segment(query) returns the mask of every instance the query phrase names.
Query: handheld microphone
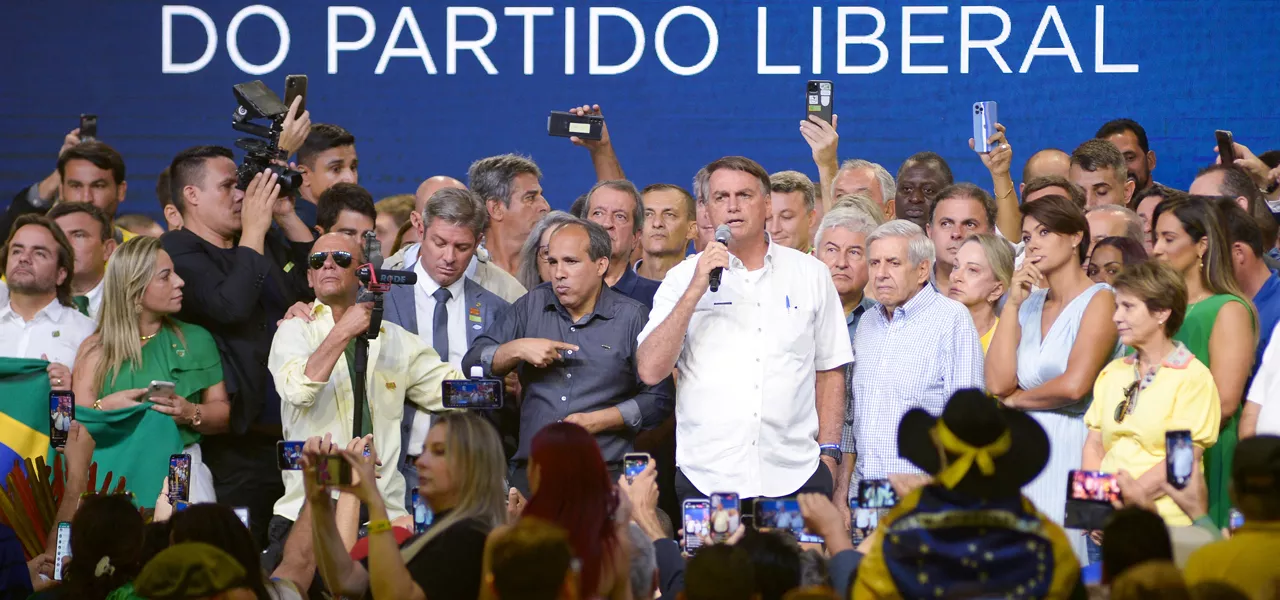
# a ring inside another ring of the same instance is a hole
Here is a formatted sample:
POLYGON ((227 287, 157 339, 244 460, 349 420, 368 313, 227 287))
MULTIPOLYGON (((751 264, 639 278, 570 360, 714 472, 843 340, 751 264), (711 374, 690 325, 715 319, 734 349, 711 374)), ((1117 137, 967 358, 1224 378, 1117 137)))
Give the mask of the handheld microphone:
POLYGON ((378 286, 403 285, 415 285, 417 281, 417 274, 413 271, 385 270, 372 268, 372 263, 358 267, 356 274, 358 279, 371 288, 378 286))
MULTIPOLYGON (((731 233, 730 228, 726 225, 722 224, 715 230, 715 241, 727 246, 731 239, 731 233)), ((723 267, 716 267, 711 272, 709 277, 710 283, 710 291, 717 292, 721 282, 723 267)))

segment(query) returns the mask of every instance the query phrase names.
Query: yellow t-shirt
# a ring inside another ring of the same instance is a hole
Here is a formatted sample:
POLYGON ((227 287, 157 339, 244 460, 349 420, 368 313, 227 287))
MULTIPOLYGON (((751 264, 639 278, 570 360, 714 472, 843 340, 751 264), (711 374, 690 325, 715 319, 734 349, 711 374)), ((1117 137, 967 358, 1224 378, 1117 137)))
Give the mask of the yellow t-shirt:
POLYGON ((991 328, 980 337, 980 342, 984 355, 987 353, 988 349, 998 325, 999 319, 998 317, 992 324, 991 328))
POLYGON ((1232 538, 1205 545, 1191 554, 1184 570, 1187 585, 1191 586, 1204 581, 1222 581, 1237 588, 1249 597, 1255 597, 1280 577, 1280 522, 1247 522, 1230 537, 1232 538))
MULTIPOLYGON (((1114 360, 1103 369, 1095 383, 1092 403, 1085 416, 1085 422, 1091 431, 1101 431, 1104 453, 1100 468, 1102 472, 1116 473, 1123 468, 1136 478, 1165 460, 1165 432, 1172 430, 1189 430, 1194 444, 1203 450, 1217 442, 1221 414, 1220 399, 1210 370, 1180 345, 1179 350, 1166 359, 1152 380, 1138 393, 1136 407, 1118 424, 1114 416, 1117 408, 1125 398, 1125 391, 1135 380, 1135 355, 1114 360)), ((1192 521, 1169 497, 1163 497, 1156 501, 1156 509, 1169 526, 1191 525, 1192 521)))

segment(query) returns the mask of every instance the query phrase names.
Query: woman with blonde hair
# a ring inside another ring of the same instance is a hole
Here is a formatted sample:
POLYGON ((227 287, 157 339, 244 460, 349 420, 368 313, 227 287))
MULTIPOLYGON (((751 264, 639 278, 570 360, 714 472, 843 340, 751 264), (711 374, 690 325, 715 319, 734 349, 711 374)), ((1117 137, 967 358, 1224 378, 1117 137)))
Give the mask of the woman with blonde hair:
POLYGON ((984 353, 987 351, 999 320, 996 309, 1001 298, 1010 287, 1013 272, 1014 258, 1012 247, 1003 237, 989 234, 970 235, 963 243, 956 254, 955 265, 950 275, 951 287, 947 296, 964 304, 969 310, 974 321, 984 353))
POLYGON ((80 347, 73 377, 79 420, 98 442, 94 457, 102 472, 112 471, 117 478, 123 476, 140 504, 149 507, 160 491, 172 453, 191 455, 190 502, 215 502, 211 473, 203 464, 199 443, 202 436, 227 431, 230 405, 217 346, 208 330, 171 318, 181 309, 183 281, 175 272, 173 262, 157 238, 136 237, 121 245, 111 256, 104 279, 104 296, 97 329, 80 347))
POLYGON ((377 600, 415 598, 479 598, 485 540, 492 529, 506 521, 505 457, 496 429, 476 413, 456 412, 433 416, 423 453, 416 462, 421 496, 434 512, 434 521, 426 532, 400 546, 393 534, 385 503, 376 486, 373 462, 346 450, 340 455, 351 465, 356 485, 336 488, 356 496, 368 509, 368 569, 351 559, 338 530, 331 502, 332 490, 317 483, 316 463, 324 458, 314 454, 304 455, 306 500, 312 511, 317 564, 328 589, 335 594, 353 597, 371 597, 377 600))

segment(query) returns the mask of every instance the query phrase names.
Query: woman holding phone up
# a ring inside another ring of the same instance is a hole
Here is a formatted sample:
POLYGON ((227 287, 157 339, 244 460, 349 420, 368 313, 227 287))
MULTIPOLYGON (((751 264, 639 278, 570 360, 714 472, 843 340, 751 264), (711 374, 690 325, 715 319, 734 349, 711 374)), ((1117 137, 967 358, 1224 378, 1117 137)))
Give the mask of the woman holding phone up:
POLYGON ((137 237, 121 245, 111 256, 104 279, 104 298, 97 331, 81 345, 73 377, 79 420, 97 441, 94 457, 102 473, 112 471, 116 477, 127 477, 127 486, 142 506, 151 507, 167 474, 170 454, 191 454, 191 502, 215 502, 211 472, 203 465, 199 444, 201 436, 227 431, 230 407, 217 346, 206 329, 171 318, 181 308, 183 282, 157 238, 137 237))
POLYGON ((1126 267, 1115 279, 1116 299, 1115 321, 1121 342, 1136 353, 1113 361, 1104 368, 1094 386, 1094 400, 1084 418, 1089 431, 1082 457, 1081 469, 1116 474, 1123 470, 1130 473, 1150 498, 1156 499, 1155 507, 1168 526, 1186 526, 1193 522, 1170 498, 1164 496, 1161 484, 1166 478, 1166 431, 1189 430, 1195 459, 1218 440, 1220 413, 1218 392, 1211 372, 1180 342, 1173 340, 1187 313, 1187 289, 1180 274, 1165 264, 1149 262, 1126 267))

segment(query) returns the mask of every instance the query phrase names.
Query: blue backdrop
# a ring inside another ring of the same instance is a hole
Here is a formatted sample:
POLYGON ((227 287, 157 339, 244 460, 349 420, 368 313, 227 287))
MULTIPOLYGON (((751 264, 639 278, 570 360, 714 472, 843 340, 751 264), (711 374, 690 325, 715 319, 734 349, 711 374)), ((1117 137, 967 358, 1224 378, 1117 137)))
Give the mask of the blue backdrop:
POLYGON ((636 183, 673 182, 687 186, 696 168, 724 154, 748 154, 772 171, 791 168, 817 175, 798 129, 806 79, 833 79, 841 134, 840 157, 871 159, 894 171, 905 156, 929 148, 947 157, 958 177, 990 186, 983 166, 967 147, 972 102, 995 99, 1015 150, 1015 171, 1034 150, 1052 146, 1070 150, 1110 117, 1129 116, 1145 125, 1158 156, 1155 179, 1180 188, 1188 185, 1196 169, 1212 161, 1213 129, 1229 129, 1258 152, 1271 147, 1280 132, 1273 109, 1271 66, 1278 63, 1277 3, 1186 0, 1078 2, 993 1, 981 6, 950 2, 908 7, 882 0, 840 4, 776 1, 756 5, 725 0, 701 0, 691 4, 644 0, 612 6, 582 3, 449 5, 443 2, 269 3, 200 0, 188 8, 135 0, 9 3, 1 29, 6 43, 0 125, 5 150, 0 189, 14 190, 50 172, 63 136, 84 112, 100 115, 99 135, 126 156, 131 186, 121 212, 157 212, 153 178, 180 148, 203 143, 231 144, 232 83, 261 78, 280 93, 288 73, 308 73, 313 121, 341 123, 358 137, 362 183, 378 197, 412 190, 433 173, 463 178, 470 160, 503 152, 529 153, 545 170, 544 186, 554 207, 564 208, 594 181, 586 151, 545 135, 546 113, 584 103, 601 103, 625 170, 636 183), (998 62, 981 41, 1001 39, 998 62), (633 62, 637 44, 632 20, 645 39, 633 62), (429 54, 430 70, 415 42, 416 36, 429 54))

